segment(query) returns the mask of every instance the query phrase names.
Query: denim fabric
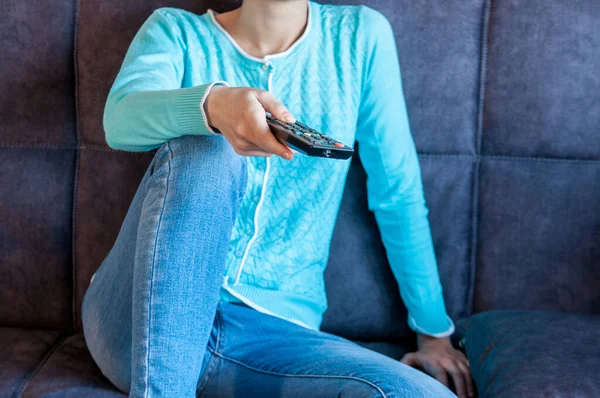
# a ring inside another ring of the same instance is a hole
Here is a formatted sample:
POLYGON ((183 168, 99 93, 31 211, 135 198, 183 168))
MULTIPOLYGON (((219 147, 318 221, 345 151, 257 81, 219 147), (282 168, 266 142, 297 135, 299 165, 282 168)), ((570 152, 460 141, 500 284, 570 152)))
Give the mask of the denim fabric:
POLYGON ((73 249, 73 262, 77 265, 74 277, 85 283, 75 283, 73 287, 74 318, 79 327, 81 313, 81 303, 92 276, 113 245, 121 227, 126 214, 131 204, 137 189, 153 158, 154 153, 142 153, 132 156, 128 153, 118 151, 106 152, 91 150, 80 150, 78 160, 78 177, 76 195, 74 199, 78 210, 73 214, 76 233, 73 249), (96 263, 94 267, 80 266, 90 261, 96 263), (103 169, 102 165, 111 165, 103 169))
POLYGON ((242 304, 222 303, 217 312, 203 366, 203 373, 198 384, 197 395, 204 397, 227 398, 239 397, 248 398, 308 397, 316 398, 342 397, 346 398, 371 397, 429 397, 442 398, 455 396, 448 389, 427 375, 388 357, 362 347, 348 340, 327 333, 311 330, 281 319, 260 313, 242 304))
POLYGON ((215 373, 211 396, 263 396, 265 390, 272 391, 265 396, 277 396, 282 380, 270 373, 292 375, 286 389, 309 389, 299 396, 331 393, 329 389, 352 392, 349 396, 371 396, 377 393, 387 396, 409 392, 415 396, 427 396, 423 391, 431 389, 451 395, 432 379, 391 359, 363 348, 346 340, 306 328, 232 304, 222 304, 235 310, 223 311, 213 325, 225 269, 227 246, 247 181, 246 159, 236 154, 223 137, 198 137, 188 136, 166 142, 156 154, 135 196, 114 247, 96 273, 84 298, 82 311, 85 339, 93 358, 108 379, 132 397, 193 397, 199 377, 206 370, 215 373), (208 351, 223 360, 214 371, 215 360, 205 362, 204 370, 200 369, 212 327, 220 337, 214 337, 208 351), (319 380, 314 384, 305 381, 318 376, 319 380), (236 369, 240 361, 244 363, 242 371, 236 369), (266 372, 271 376, 258 377, 266 372))
MULTIPOLYGON (((368 208, 374 212, 389 262, 408 312, 409 327, 416 332, 442 337, 452 334, 454 327, 446 312, 429 223, 418 160, 408 121, 393 30, 383 15, 367 7, 332 7, 308 1, 308 20, 304 32, 287 51, 258 58, 246 53, 220 24, 212 11, 201 16, 181 9, 164 7, 157 10, 146 20, 133 39, 107 98, 103 119, 107 143, 112 148, 134 152, 151 150, 178 136, 214 134, 202 109, 204 100, 214 83, 268 90, 300 120, 342 142, 360 142, 360 158, 369 177, 367 181, 368 208)), ((227 258, 225 288, 231 295, 259 310, 318 330, 327 306, 323 275, 329 256, 331 238, 350 162, 299 155, 289 162, 279 157, 249 157, 248 162, 248 184, 231 237, 227 258)))
POLYGON ((85 338, 93 358, 106 376, 119 388, 135 397, 174 396, 181 397, 193 395, 211 325, 219 299, 219 288, 223 279, 226 252, 232 228, 246 183, 246 163, 222 137, 197 138, 186 137, 170 141, 158 151, 138 189, 113 248, 94 276, 84 299, 82 311, 85 338))
MULTIPOLYGON (((396 37, 411 128, 421 158, 426 196, 444 293, 450 316, 456 319, 481 311, 508 308, 532 308, 600 314, 600 158, 598 52, 600 4, 597 0, 436 0, 425 2, 409 0, 322 0, 334 4, 366 4, 382 12, 392 23, 396 37)), ((84 350, 70 348, 81 340, 57 342, 55 330, 81 332, 80 305, 92 275, 112 247, 130 203, 153 156, 112 151, 105 144, 101 109, 133 36, 151 12, 161 6, 180 7, 201 15, 208 7, 222 13, 240 4, 239 0, 168 0, 38 1, 2 0, 0 83, 3 95, 0 110, 0 325, 0 396, 18 396, 22 386, 25 397, 116 396, 84 350)), ((322 329, 359 341, 403 343, 412 337, 394 279, 390 273, 373 215, 366 210, 365 174, 358 162, 352 165, 331 251, 327 284, 329 307, 322 329)), ((525 375, 531 382, 548 368, 563 370, 548 386, 573 387, 561 381, 576 380, 582 369, 563 367, 562 357, 553 355, 525 375)), ((561 341, 565 353, 579 351, 577 338, 561 341)), ((594 333, 592 329, 574 330, 573 337, 594 333)), ((537 337, 536 330, 521 338, 537 337)), ((375 342, 370 348, 383 351, 375 342)))

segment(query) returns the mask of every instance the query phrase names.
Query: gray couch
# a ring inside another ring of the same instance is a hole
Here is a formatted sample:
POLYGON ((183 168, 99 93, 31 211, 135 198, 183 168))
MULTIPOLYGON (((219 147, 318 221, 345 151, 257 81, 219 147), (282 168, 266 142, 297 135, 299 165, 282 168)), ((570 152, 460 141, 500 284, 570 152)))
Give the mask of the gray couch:
MULTIPOLYGON (((481 395, 504 397, 600 397, 600 108, 600 3, 596 0, 375 0, 364 2, 386 14, 395 28, 411 124, 421 161, 433 233, 448 310, 457 323, 481 395)), ((37 1, 1 0, 0 35, 0 397, 104 397, 122 396, 102 375, 89 356, 81 332, 81 300, 92 275, 111 246, 140 179, 153 153, 131 154, 108 149, 101 124, 104 101, 132 36, 155 7, 172 6, 203 13, 208 6, 220 12, 233 7, 236 1, 170 0, 37 1)), ((358 158, 354 159, 337 225, 326 279, 333 282, 328 292, 330 305, 323 328, 396 358, 414 347, 414 335, 407 327, 405 310, 388 266, 373 216, 367 209, 364 172, 358 158)))

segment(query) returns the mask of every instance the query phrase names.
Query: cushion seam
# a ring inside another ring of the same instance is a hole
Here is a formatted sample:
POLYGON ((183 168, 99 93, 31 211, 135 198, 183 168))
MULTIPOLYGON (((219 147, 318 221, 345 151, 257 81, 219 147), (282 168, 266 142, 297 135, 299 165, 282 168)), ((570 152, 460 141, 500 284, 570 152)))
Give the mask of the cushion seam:
MULTIPOLYGON (((596 159, 592 158, 577 158, 538 156, 497 155, 476 154, 448 153, 441 152, 439 153, 416 151, 420 157, 437 158, 465 158, 488 160, 498 160, 512 162, 525 162, 529 161, 536 162, 568 163, 579 164, 596 164, 600 163, 600 158, 596 159)), ((79 145, 61 144, 57 144, 38 142, 26 143, 28 142, 16 142, 0 141, 0 149, 37 149, 60 150, 83 150, 116 153, 122 153, 130 155, 138 153, 148 153, 152 151, 137 152, 125 151, 113 149, 109 147, 97 144, 83 144, 79 145)))
POLYGON ((109 147, 97 144, 80 144, 82 145, 74 144, 49 143, 37 142, 24 142, 16 141, 14 142, 0 141, 0 148, 12 148, 35 149, 69 150, 90 150, 106 152, 124 152, 122 151, 116 150, 109 147))
POLYGON ((80 160, 81 154, 79 149, 81 124, 79 110, 80 106, 79 67, 79 33, 81 13, 81 0, 75 0, 74 20, 73 50, 74 86, 74 95, 76 139, 76 148, 73 181, 73 187, 71 219, 71 273, 72 271, 71 279, 71 323, 73 330, 78 331, 78 317, 79 311, 77 307, 78 296, 77 285, 77 228, 78 214, 77 209, 78 203, 80 164, 80 160))
POLYGON ((464 307, 467 316, 473 313, 477 267, 479 232, 479 214, 480 210, 479 203, 482 155, 481 155, 483 136, 483 125, 485 102, 485 94, 488 54, 488 45, 490 25, 491 0, 485 0, 482 19, 481 46, 481 55, 479 75, 479 96, 478 100, 476 140, 475 144, 476 156, 473 172, 473 177, 471 197, 471 243, 469 263, 470 267, 467 277, 467 286, 464 307))
POLYGON ((53 354, 65 343, 69 336, 64 336, 55 343, 47 352, 42 358, 37 365, 33 371, 29 375, 25 377, 15 395, 15 397, 22 397, 25 392, 29 386, 45 365, 53 354))

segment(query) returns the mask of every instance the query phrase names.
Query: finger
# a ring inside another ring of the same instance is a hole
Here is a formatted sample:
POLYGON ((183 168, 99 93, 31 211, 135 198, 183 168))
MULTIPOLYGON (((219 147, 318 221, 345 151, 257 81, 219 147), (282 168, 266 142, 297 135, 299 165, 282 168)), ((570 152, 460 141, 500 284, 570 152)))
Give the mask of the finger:
POLYGON ((425 367, 424 371, 433 377, 441 383, 448 388, 450 388, 448 380, 448 376, 446 372, 442 367, 435 365, 430 365, 425 367))
POLYGON ((278 101, 275 98, 272 94, 266 91, 262 91, 257 94, 257 98, 263 107, 265 111, 269 112, 277 119, 290 123, 295 123, 295 119, 286 107, 278 101))
POLYGON ((293 156, 289 148, 277 140, 270 130, 266 121, 266 117, 259 104, 258 106, 262 110, 254 109, 249 111, 247 115, 247 123, 253 134, 252 133, 253 138, 252 143, 256 145, 266 152, 278 155, 288 160, 291 160, 293 156))
POLYGON ((238 154, 245 156, 268 157, 272 156, 272 153, 265 152, 259 147, 247 141, 243 143, 239 143, 234 149, 238 154))
POLYGON ((418 367, 420 366, 420 362, 417 357, 414 353, 409 353, 405 355, 402 357, 401 362, 409 366, 414 367, 418 367))
POLYGON ((450 364, 446 364, 445 369, 451 376, 454 384, 455 390, 457 395, 462 398, 466 398, 467 394, 465 384, 465 378, 463 373, 456 364, 452 363, 448 363, 450 364))
POLYGON ((456 350, 455 353, 458 358, 466 363, 467 366, 470 366, 468 362, 468 360, 466 356, 463 352, 456 350))
POLYGON ((466 391, 469 397, 473 397, 475 394, 475 388, 472 377, 470 369, 467 364, 468 364, 468 362, 458 361, 457 364, 465 379, 466 391))
POLYGON ((262 151, 246 151, 240 155, 251 157, 271 157, 272 155, 273 154, 262 151))

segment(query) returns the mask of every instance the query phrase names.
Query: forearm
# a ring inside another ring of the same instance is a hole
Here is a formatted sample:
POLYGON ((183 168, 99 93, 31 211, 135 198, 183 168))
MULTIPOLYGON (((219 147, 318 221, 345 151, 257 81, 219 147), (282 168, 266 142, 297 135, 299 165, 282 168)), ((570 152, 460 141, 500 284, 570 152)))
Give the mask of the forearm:
POLYGON ((187 45, 184 32, 167 9, 162 8, 154 11, 136 34, 130 45, 119 72, 109 92, 104 109, 103 122, 107 142, 112 148, 131 151, 145 151, 154 149, 170 139, 186 135, 204 135, 212 133, 203 110, 203 102, 214 84, 227 84, 223 82, 208 83, 182 89, 186 72, 187 45))
POLYGON ((390 264, 398 283, 403 300, 409 312, 409 326, 418 333, 440 336, 452 333, 453 326, 446 313, 425 202, 419 160, 411 132, 403 90, 401 74, 393 31, 388 21, 380 14, 370 12, 367 28, 373 41, 368 59, 357 127, 357 139, 359 143, 359 153, 368 176, 367 183, 369 206, 375 213, 390 264))
POLYGON ((203 105, 207 95, 215 84, 225 84, 222 82, 216 82, 190 88, 129 92, 122 90, 111 91, 106 103, 103 120, 106 139, 109 146, 115 149, 131 151, 147 151, 158 147, 168 140, 185 135, 206 135, 214 133, 208 124, 203 105))
POLYGON ((453 325, 447 316, 429 224, 427 217, 428 212, 421 195, 415 194, 411 199, 407 199, 402 203, 398 203, 393 210, 379 210, 375 212, 378 223, 391 267, 398 283, 401 296, 409 312, 409 326, 418 333, 439 337, 447 336, 453 332, 453 325))

